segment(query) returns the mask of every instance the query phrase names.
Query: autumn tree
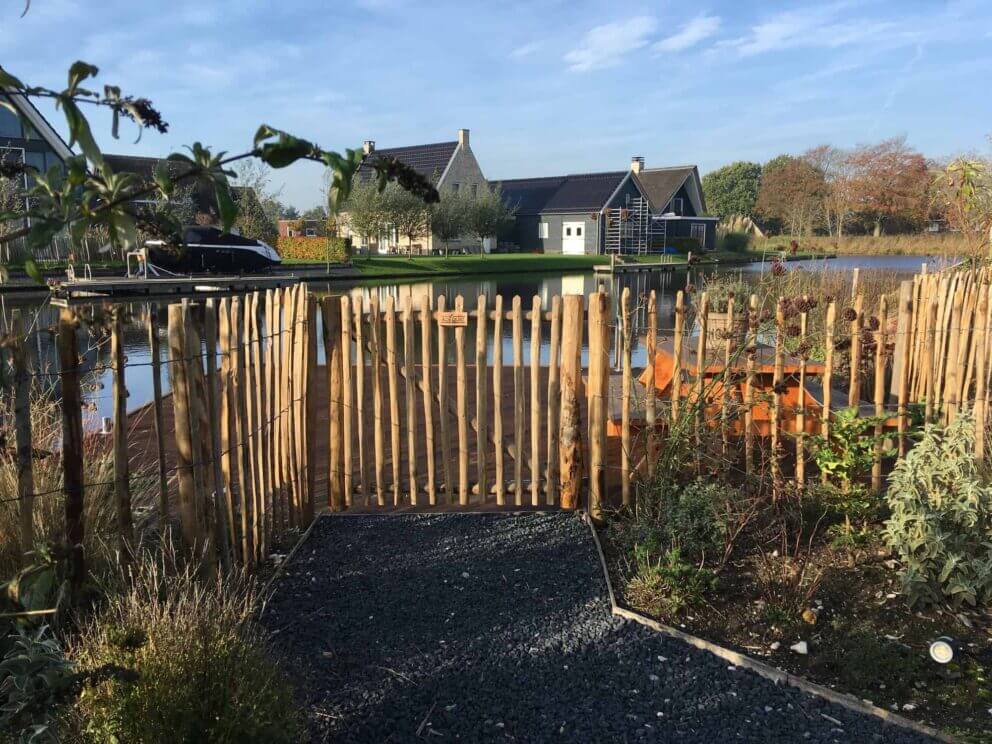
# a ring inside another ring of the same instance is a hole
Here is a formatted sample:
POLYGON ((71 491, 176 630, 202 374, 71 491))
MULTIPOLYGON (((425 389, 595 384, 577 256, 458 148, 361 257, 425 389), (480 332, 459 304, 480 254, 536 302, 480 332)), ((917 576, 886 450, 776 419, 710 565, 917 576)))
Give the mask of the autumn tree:
POLYGON ((707 207, 710 212, 716 215, 722 220, 737 215, 753 217, 760 187, 762 168, 760 164, 743 161, 738 161, 722 167, 705 175, 702 180, 702 184, 707 207))
POLYGON ((992 257, 992 164, 981 159, 961 157, 954 160, 936 174, 933 180, 931 204, 949 226, 960 234, 965 240, 971 255, 978 256, 989 252, 992 257))
POLYGON ((795 236, 809 235, 822 214, 823 202, 826 186, 823 173, 804 159, 786 155, 782 155, 768 162, 763 169, 761 183, 755 208, 767 225, 795 236))
POLYGON ((908 146, 904 138, 893 138, 876 144, 858 147, 849 156, 851 171, 851 195, 856 211, 862 214, 872 227, 873 234, 878 237, 883 233, 887 221, 898 219, 908 222, 919 222, 926 216, 930 178, 927 162, 923 155, 908 146))
POLYGON ((825 185, 823 193, 822 215, 828 234, 838 238, 843 237, 846 225, 853 219, 856 205, 853 184, 854 167, 851 161, 851 153, 846 150, 825 144, 809 149, 802 157, 807 162, 823 174, 825 185))

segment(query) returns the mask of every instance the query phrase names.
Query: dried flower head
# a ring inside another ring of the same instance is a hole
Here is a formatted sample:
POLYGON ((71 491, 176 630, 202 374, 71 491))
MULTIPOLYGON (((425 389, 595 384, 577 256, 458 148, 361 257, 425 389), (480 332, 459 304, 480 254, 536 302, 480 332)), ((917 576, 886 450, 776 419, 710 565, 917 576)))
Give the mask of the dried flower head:
POLYGON ((801 332, 801 327, 797 324, 790 324, 786 330, 788 337, 798 337, 801 332))
POLYGON ((871 316, 868 321, 868 327, 873 331, 878 330, 880 326, 880 319, 876 316, 871 316))
POLYGON ((841 316, 844 321, 849 322, 853 322, 857 320, 857 312, 852 308, 849 307, 844 309, 841 316))

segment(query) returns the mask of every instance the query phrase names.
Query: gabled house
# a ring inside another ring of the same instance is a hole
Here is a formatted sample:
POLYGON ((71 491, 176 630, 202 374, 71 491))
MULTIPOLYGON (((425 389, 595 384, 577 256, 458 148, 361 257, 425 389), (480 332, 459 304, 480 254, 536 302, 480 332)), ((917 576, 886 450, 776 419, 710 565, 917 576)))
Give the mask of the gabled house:
POLYGON ((508 206, 517 210, 512 240, 520 250, 568 254, 645 253, 663 251, 674 237, 695 239, 703 250, 714 249, 717 218, 705 216, 705 204, 698 169, 694 166, 645 169, 643 158, 633 158, 629 170, 524 179, 512 179, 495 182, 508 206))
MULTIPOLYGON (((364 142, 364 151, 367 157, 355 176, 361 182, 366 182, 374 177, 374 171, 370 166, 374 159, 392 157, 401 161, 432 181, 440 193, 459 193, 474 197, 489 185, 470 146, 470 134, 468 129, 458 129, 457 140, 423 145, 377 149, 374 140, 364 142)), ((388 228, 379 236, 365 236, 352 232, 348 223, 348 215, 345 211, 339 218, 339 234, 343 237, 351 237, 356 248, 365 251, 388 253, 397 251, 430 252, 440 247, 440 241, 432 234, 425 234, 408 246, 406 236, 399 235, 395 229, 388 228)), ((449 242, 448 250, 479 250, 479 242, 468 237, 449 242)))
POLYGON ((28 98, 20 94, 0 89, 0 100, 13 106, 20 115, 20 117, 5 106, 0 106, 0 161, 23 163, 34 168, 43 173, 54 165, 61 165, 74 154, 67 144, 28 98))

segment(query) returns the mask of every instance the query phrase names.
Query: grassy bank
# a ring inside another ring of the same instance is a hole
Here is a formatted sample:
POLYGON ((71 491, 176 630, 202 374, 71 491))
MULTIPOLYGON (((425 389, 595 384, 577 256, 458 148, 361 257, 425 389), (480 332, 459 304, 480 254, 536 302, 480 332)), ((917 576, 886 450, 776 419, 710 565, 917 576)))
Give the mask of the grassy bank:
MULTIPOLYGON (((959 235, 946 233, 944 234, 921 234, 870 236, 862 235, 837 238, 826 236, 816 236, 798 239, 799 251, 808 252, 848 255, 936 255, 956 257, 968 255, 969 251, 968 243, 959 235)), ((790 250, 792 238, 788 236, 778 236, 756 241, 752 244, 752 251, 773 251, 790 250)))
POLYGON ((599 256, 574 256, 523 254, 500 254, 439 257, 412 257, 390 256, 353 257, 352 264, 364 277, 374 278, 388 276, 450 274, 518 273, 543 272, 574 272, 589 271, 594 265, 607 263, 608 258, 599 256))

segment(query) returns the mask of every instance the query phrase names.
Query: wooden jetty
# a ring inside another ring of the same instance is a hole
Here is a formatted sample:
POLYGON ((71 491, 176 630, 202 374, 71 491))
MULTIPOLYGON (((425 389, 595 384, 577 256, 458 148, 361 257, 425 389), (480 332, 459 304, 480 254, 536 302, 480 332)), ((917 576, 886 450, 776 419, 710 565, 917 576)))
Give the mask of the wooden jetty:
POLYGON ((670 272, 688 265, 686 260, 677 260, 672 254, 663 254, 659 256, 659 260, 654 262, 630 262, 624 261, 622 256, 611 254, 609 264, 598 265, 594 266, 594 272, 613 274, 652 272, 670 272))
POLYGON ((146 279, 133 277, 80 279, 52 284, 51 291, 57 299, 69 301, 79 299, 112 298, 155 297, 196 293, 240 293, 284 287, 298 283, 301 279, 293 274, 283 275, 198 276, 150 278, 146 279))

